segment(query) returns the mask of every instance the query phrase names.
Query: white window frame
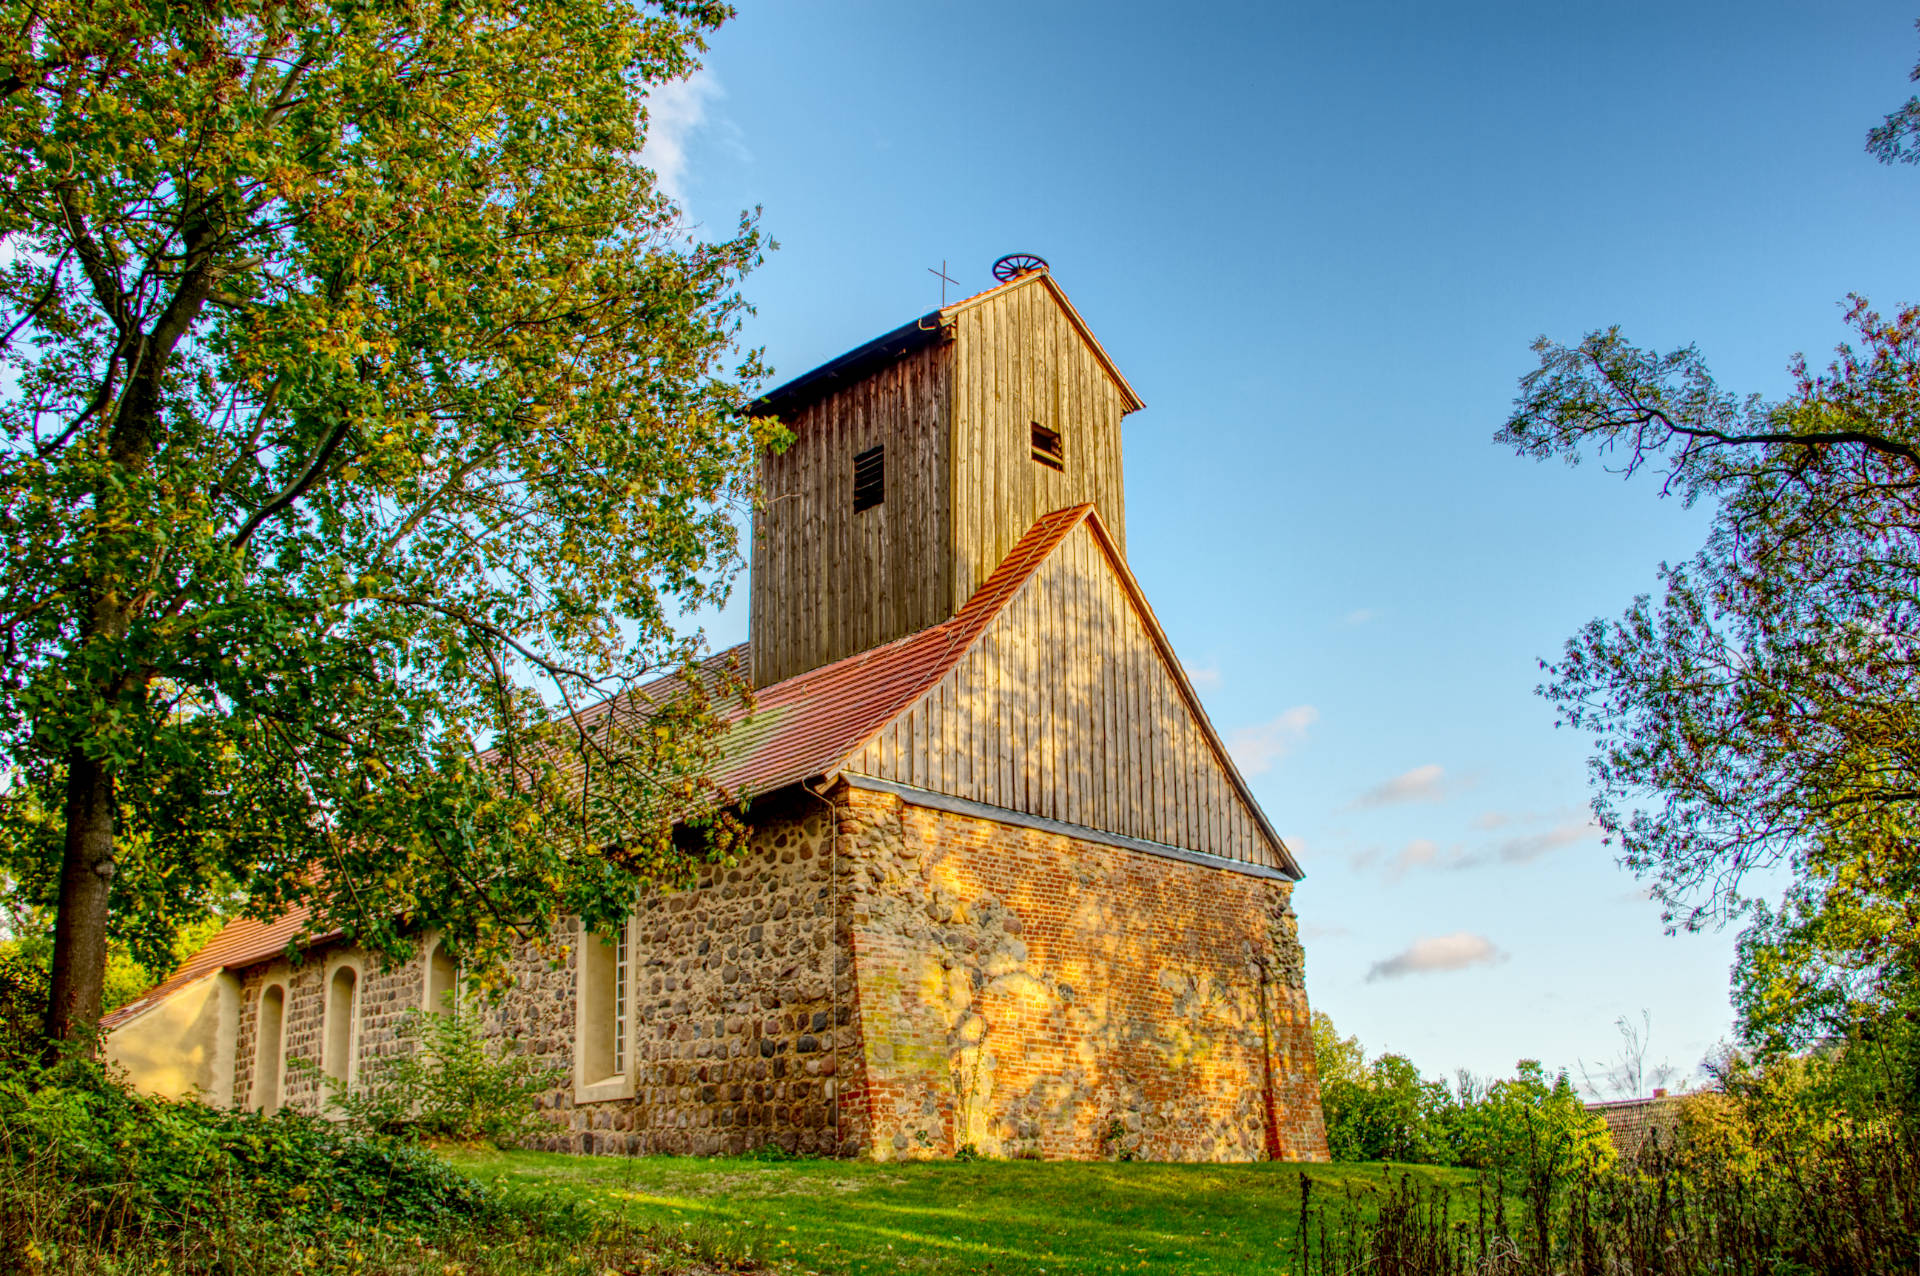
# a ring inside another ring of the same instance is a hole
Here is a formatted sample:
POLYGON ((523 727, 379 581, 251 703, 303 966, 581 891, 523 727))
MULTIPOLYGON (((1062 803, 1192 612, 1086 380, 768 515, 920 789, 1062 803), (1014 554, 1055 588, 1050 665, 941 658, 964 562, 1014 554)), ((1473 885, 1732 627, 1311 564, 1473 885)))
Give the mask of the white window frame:
MULTIPOLYGON (((352 1092, 357 1082, 366 990, 366 974, 363 961, 358 954, 335 954, 327 961, 321 988, 321 1007, 320 1064, 323 1075, 335 1076, 329 1065, 334 1035, 333 986, 337 974, 342 968, 353 971, 354 985, 348 1015, 342 1072, 336 1078, 343 1092, 352 1092)), ((323 1103, 331 1096, 324 1088, 322 1094, 323 1103)))
POLYGON ((619 929, 613 943, 587 929, 583 922, 575 924, 576 966, 574 1044, 574 1087, 576 1104, 632 1098, 635 1092, 633 1058, 635 1007, 634 927, 630 918, 619 929), (606 1058, 613 1060, 613 1072, 606 1073, 606 1058), (606 989, 595 986, 598 979, 607 980, 606 989))
POLYGON ((288 1016, 291 998, 291 982, 288 972, 277 968, 262 979, 255 1007, 252 1070, 247 1108, 270 1115, 285 1105, 288 1026, 288 1016), (280 1019, 276 1038, 270 1049, 264 1038, 263 1015, 268 993, 275 989, 280 992, 280 1019), (265 1094, 263 1069, 270 1056, 274 1066, 274 1082, 272 1095, 265 1094))

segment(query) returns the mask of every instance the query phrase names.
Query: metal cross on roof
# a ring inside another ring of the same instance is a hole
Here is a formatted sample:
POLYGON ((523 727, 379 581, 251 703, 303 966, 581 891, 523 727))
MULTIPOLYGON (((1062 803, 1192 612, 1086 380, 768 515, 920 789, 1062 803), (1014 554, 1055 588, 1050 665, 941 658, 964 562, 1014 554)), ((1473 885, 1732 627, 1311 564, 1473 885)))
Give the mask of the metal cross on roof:
POLYGON ((944 258, 939 269, 927 268, 929 273, 934 273, 941 281, 941 307, 946 306, 946 288, 950 284, 958 287, 958 281, 950 278, 946 272, 948 263, 944 258))

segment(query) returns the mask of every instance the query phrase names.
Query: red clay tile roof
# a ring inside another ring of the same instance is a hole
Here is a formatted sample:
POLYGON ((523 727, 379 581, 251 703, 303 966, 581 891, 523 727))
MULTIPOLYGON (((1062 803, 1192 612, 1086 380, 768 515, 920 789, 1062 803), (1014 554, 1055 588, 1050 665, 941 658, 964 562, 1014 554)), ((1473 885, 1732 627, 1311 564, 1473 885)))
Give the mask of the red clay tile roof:
MULTIPOLYGON (((1040 518, 960 611, 950 619, 909 636, 794 677, 762 690, 754 699, 753 712, 730 730, 714 781, 743 800, 830 772, 908 707, 947 672, 1039 566, 1075 527, 1091 515, 1093 507, 1085 503, 1040 518)), ((249 965, 283 953, 308 922, 309 910, 299 907, 269 924, 243 918, 230 923, 165 981, 102 1019, 103 1030, 127 1022, 187 984, 217 970, 249 965)), ((711 656, 704 667, 716 671, 747 657, 744 645, 711 656)), ((633 693, 648 700, 672 693, 678 675, 650 683, 633 693)))
MULTIPOLYGON (((109 1030, 140 1015, 182 987, 220 969, 247 966, 285 952, 291 942, 305 927, 311 914, 306 907, 296 907, 270 923, 244 918, 229 923, 163 982, 103 1017, 100 1027, 109 1030)), ((329 935, 315 935, 309 939, 325 939, 329 935)))
POLYGON ((714 778, 727 790, 747 796, 766 793, 796 782, 828 773, 918 699, 949 670, 1052 551, 1093 511, 1088 503, 1052 513, 1039 519, 956 615, 922 631, 780 682, 757 693, 752 715, 735 727, 728 739, 727 758, 714 778))

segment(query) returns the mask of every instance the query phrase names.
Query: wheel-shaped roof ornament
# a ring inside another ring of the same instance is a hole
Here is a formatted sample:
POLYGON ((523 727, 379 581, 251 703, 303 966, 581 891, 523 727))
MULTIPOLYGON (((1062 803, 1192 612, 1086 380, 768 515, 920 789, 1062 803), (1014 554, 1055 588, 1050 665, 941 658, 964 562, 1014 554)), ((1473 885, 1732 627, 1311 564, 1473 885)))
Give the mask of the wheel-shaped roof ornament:
POLYGON ((998 282, 1005 283, 1026 274, 1048 269, 1048 263, 1042 258, 1033 254, 1017 253, 1003 256, 993 264, 992 275, 998 282))

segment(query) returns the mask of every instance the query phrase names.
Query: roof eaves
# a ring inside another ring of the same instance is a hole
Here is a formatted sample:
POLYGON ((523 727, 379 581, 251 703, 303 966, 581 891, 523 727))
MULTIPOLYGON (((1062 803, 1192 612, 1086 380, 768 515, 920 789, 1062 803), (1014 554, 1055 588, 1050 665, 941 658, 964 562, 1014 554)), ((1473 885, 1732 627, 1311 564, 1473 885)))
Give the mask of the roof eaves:
POLYGON ((791 380, 753 401, 748 408, 749 415, 789 418, 817 400, 858 381, 902 357, 950 335, 952 322, 937 310, 914 319, 791 380))

